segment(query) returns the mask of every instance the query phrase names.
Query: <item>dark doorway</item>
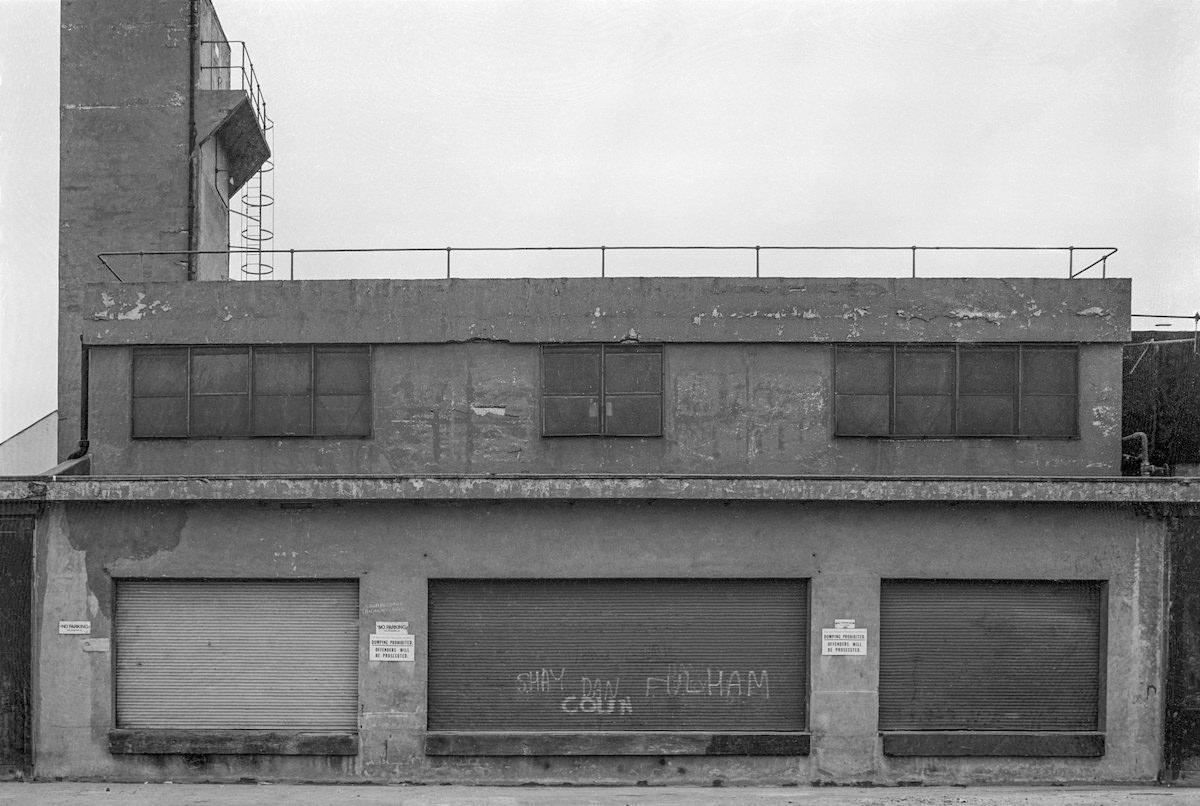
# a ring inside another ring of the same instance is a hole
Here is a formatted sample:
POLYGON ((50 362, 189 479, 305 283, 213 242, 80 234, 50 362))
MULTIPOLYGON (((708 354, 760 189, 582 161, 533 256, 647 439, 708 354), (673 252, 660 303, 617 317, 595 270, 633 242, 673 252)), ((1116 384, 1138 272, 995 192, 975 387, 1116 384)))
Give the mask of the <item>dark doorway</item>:
POLYGON ((0 513, 0 780, 27 777, 31 762, 31 721, 30 706, 32 542, 34 519, 32 515, 11 516, 0 513))
POLYGON ((1200 785, 1200 518, 1189 517, 1176 519, 1172 526, 1170 541, 1170 568, 1168 657, 1164 759, 1164 779, 1169 782, 1200 785))

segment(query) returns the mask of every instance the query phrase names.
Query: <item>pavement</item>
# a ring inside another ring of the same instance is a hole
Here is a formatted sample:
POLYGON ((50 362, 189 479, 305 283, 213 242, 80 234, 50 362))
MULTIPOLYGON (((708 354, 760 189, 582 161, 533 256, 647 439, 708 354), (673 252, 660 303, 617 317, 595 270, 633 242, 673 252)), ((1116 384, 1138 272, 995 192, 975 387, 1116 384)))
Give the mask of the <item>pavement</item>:
POLYGON ((22 783, 0 783, 0 806, 263 806, 270 803, 291 806, 531 806, 712 806, 727 804, 747 806, 1200 806, 1200 788, 1097 786, 866 787, 610 787, 426 785, 153 784, 87 782, 22 783))

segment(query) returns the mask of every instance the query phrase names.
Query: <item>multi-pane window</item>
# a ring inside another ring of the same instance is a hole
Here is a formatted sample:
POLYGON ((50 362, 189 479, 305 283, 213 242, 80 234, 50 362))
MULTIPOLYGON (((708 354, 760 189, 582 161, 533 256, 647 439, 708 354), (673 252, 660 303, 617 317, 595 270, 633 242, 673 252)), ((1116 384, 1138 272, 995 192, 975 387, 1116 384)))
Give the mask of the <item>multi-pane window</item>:
POLYGON ((289 346, 190 347, 136 348, 133 354, 133 437, 312 436, 368 436, 371 432, 371 392, 370 349, 365 346, 289 346))
POLYGON ((661 346, 589 345, 547 346, 542 348, 542 433, 546 436, 660 436, 662 432, 662 398, 663 354, 661 346))
POLYGON ((835 350, 835 433, 840 436, 888 436, 1073 437, 1078 435, 1077 347, 1056 345, 838 345, 835 350))

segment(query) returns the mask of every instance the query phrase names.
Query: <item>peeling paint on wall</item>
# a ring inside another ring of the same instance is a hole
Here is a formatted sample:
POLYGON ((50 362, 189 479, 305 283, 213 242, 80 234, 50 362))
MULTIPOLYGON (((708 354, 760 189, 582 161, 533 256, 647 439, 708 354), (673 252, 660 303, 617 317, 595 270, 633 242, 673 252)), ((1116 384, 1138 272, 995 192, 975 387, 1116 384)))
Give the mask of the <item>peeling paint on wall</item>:
POLYGON ((1120 429, 1120 412, 1116 407, 1104 405, 1092 407, 1092 426, 1100 430, 1104 437, 1109 438, 1119 435, 1120 429))
POLYGON ((132 307, 117 314, 117 319, 122 320, 137 320, 141 319, 147 306, 144 302, 146 294, 138 291, 137 298, 137 303, 132 307))
POLYGON ((960 319, 982 319, 989 322, 997 324, 1002 320, 1006 319, 1007 316, 998 311, 986 311, 973 307, 955 308, 948 312, 950 316, 960 319))
POLYGON ((480 416, 506 416, 506 406, 472 404, 470 408, 473 414, 480 416))

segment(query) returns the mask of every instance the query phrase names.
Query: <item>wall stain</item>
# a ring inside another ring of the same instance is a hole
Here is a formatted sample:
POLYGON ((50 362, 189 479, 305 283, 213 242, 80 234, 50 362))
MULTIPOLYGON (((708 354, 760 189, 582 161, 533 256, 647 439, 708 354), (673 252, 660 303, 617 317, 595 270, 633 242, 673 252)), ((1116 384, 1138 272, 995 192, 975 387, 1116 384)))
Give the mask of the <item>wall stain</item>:
POLYGON ((151 504, 133 507, 125 505, 91 505, 84 508, 69 508, 65 521, 67 538, 72 548, 85 553, 88 589, 96 598, 105 617, 111 619, 111 578, 104 569, 117 560, 141 560, 163 551, 171 551, 179 545, 188 514, 187 506, 151 504))

